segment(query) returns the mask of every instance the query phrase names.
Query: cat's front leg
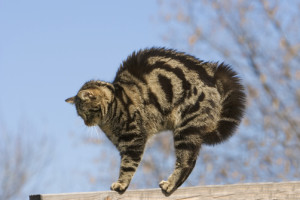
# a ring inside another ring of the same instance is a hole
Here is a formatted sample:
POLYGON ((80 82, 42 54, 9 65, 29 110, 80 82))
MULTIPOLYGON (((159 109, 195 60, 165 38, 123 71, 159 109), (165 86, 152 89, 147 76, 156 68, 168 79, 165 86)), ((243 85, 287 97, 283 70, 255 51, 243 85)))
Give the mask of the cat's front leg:
POLYGON ((133 176, 141 160, 144 151, 145 143, 143 140, 138 140, 141 142, 137 142, 128 146, 121 148, 121 163, 119 177, 118 181, 112 184, 110 189, 122 194, 125 192, 128 187, 133 176))

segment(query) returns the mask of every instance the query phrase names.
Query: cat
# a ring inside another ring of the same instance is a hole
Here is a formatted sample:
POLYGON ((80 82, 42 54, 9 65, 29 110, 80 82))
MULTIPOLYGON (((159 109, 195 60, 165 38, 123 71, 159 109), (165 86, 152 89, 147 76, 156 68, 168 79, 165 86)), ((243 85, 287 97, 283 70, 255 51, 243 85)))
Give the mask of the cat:
POLYGON ((88 81, 81 88, 76 96, 66 99, 68 103, 75 104, 77 112, 87 126, 99 126, 120 152, 121 158, 119 180, 111 185, 111 189, 121 194, 125 192, 141 160, 147 140, 153 135, 164 130, 169 130, 173 132, 176 159, 175 169, 166 181, 161 181, 159 185, 163 193, 167 196, 171 195, 188 177, 194 168, 199 151, 202 144, 215 145, 229 138, 240 124, 245 108, 245 97, 244 88, 236 73, 227 65, 223 63, 205 62, 193 56, 171 49, 153 47, 132 53, 121 65, 112 83, 95 80, 88 81))

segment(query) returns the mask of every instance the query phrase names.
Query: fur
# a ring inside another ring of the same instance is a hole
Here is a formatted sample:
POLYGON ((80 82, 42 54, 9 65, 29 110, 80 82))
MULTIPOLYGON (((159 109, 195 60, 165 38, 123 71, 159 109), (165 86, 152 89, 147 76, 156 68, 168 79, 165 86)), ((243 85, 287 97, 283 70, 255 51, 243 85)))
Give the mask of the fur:
POLYGON ((78 115, 82 117, 87 126, 99 126, 120 152, 121 158, 120 172, 118 181, 112 184, 111 189, 121 193, 125 192, 141 160, 147 140, 154 134, 166 130, 173 131, 176 158, 175 169, 167 180, 159 183, 163 193, 167 196, 173 193, 187 178, 194 168, 198 154, 202 144, 214 145, 223 142, 232 135, 241 121, 245 108, 245 96, 244 89, 238 76, 228 65, 202 61, 190 55, 173 50, 161 48, 152 48, 135 52, 122 63, 112 83, 92 80, 84 84, 77 95, 66 100, 67 102, 75 104, 78 115))

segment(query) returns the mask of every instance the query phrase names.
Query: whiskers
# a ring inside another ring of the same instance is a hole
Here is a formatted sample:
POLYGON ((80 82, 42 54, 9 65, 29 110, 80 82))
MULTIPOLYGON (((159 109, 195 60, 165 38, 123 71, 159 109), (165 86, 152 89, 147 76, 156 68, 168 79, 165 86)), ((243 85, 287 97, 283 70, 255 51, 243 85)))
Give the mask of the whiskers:
POLYGON ((84 131, 88 134, 85 134, 84 138, 83 138, 86 143, 95 144, 100 144, 102 140, 101 137, 101 131, 99 127, 97 126, 93 126, 87 127, 86 125, 86 131, 84 131))
POLYGON ((93 137, 97 135, 97 126, 86 126, 86 130, 87 134, 89 137, 93 137))

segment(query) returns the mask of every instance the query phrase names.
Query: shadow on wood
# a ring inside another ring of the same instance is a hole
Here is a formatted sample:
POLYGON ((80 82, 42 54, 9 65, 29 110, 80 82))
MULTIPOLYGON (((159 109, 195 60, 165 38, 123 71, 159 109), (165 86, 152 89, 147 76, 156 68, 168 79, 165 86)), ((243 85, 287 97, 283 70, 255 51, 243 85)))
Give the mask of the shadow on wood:
POLYGON ((175 200, 216 200, 214 199, 223 200, 258 200, 269 200, 273 199, 280 200, 300 200, 300 181, 295 182, 266 183, 235 184, 231 185, 204 186, 180 188, 169 197, 165 197, 162 193, 160 189, 134 190, 130 190, 121 195, 115 192, 110 191, 94 192, 90 192, 62 194, 51 194, 31 195, 29 200, 113 200, 117 199, 128 200, 139 200, 143 199, 148 200, 161 200, 166 199, 175 200))

